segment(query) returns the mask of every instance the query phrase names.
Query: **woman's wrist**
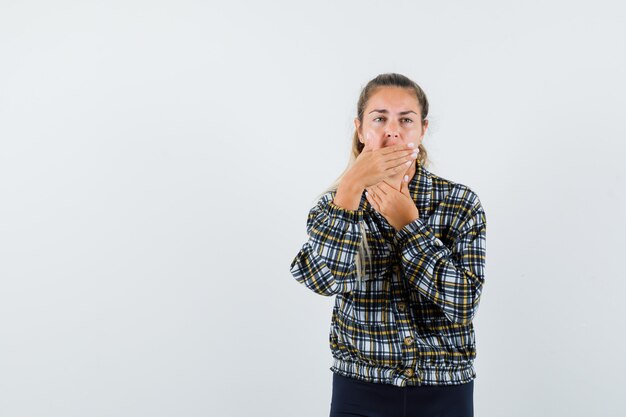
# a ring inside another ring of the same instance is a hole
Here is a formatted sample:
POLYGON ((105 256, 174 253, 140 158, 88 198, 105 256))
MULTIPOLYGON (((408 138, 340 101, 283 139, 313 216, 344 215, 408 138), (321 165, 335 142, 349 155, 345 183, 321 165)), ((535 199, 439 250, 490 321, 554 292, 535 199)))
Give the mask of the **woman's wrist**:
POLYGON ((333 200, 333 203, 338 206, 348 210, 357 210, 359 207, 363 192, 365 188, 359 182, 355 181, 349 176, 344 176, 344 177, 338 186, 337 191, 333 200))

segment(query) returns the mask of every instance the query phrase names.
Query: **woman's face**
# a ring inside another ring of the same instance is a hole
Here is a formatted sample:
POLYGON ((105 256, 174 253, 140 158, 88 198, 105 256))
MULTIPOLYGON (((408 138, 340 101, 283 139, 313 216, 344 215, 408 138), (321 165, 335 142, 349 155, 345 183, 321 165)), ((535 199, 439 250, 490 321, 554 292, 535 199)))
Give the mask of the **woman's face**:
POLYGON ((428 124, 428 120, 424 120, 424 126, 422 130, 420 109, 416 98, 412 90, 398 87, 380 87, 370 98, 364 111, 362 126, 357 116, 354 122, 361 142, 364 143, 365 149, 377 149, 403 143, 413 142, 416 150, 421 143, 428 124))

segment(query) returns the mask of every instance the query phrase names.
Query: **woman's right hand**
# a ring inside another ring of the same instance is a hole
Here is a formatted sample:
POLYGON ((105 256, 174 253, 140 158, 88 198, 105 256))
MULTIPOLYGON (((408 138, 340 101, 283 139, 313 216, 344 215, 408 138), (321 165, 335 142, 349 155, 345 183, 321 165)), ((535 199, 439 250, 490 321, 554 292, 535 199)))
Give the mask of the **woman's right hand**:
POLYGON ((354 184, 358 184, 358 189, 364 189, 398 173, 407 169, 408 167, 417 157, 416 149, 408 146, 405 142, 396 145, 372 150, 366 148, 360 153, 352 167, 346 174, 354 184))

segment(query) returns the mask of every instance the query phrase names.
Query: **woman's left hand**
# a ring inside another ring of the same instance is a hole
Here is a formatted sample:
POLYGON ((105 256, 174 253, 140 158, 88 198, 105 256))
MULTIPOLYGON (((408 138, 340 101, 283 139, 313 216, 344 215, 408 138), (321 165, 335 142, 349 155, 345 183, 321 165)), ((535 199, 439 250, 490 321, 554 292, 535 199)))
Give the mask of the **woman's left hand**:
POLYGON ((375 210, 381 214, 396 231, 398 231, 408 224, 419 218, 419 212, 408 190, 408 181, 403 178, 399 191, 386 182, 382 181, 374 185, 367 188, 366 198, 375 210))

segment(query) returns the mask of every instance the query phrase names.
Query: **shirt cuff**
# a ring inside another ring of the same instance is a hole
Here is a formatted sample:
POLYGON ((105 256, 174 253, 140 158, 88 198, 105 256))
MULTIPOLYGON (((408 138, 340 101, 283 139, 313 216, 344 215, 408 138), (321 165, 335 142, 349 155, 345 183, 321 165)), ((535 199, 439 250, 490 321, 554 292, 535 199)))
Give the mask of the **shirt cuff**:
POLYGON ((406 225, 395 234, 394 241, 397 247, 403 249, 406 245, 411 243, 416 245, 421 252, 428 253, 434 253, 446 247, 440 239, 436 237, 435 233, 431 227, 419 218, 406 225))
POLYGON ((337 205, 331 201, 329 201, 327 207, 329 214, 334 217, 338 217, 344 220, 352 222, 358 222, 363 220, 363 210, 361 209, 353 210, 349 210, 344 208, 337 205))

